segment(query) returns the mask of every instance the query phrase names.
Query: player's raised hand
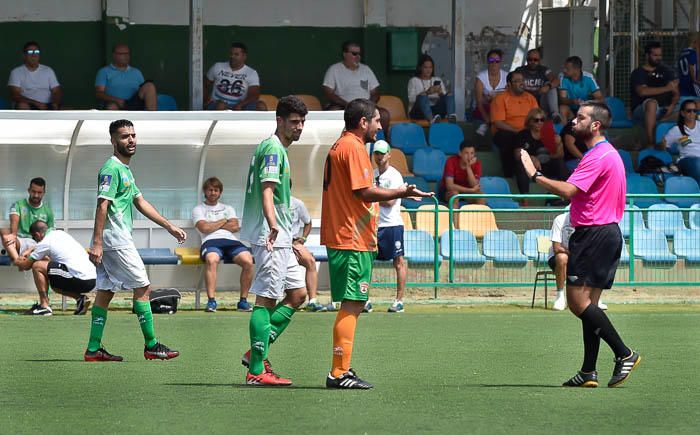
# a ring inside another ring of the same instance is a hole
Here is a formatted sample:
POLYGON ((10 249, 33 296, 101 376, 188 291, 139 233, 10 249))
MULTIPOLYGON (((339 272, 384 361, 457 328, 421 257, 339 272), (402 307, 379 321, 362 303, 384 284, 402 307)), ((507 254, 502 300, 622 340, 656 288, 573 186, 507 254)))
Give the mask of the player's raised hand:
POLYGON ((172 225, 170 225, 167 230, 171 235, 177 239, 178 243, 179 244, 183 244, 186 240, 187 236, 185 231, 182 229, 176 226, 172 225))
POLYGON ((277 236, 279 232, 277 228, 270 228, 270 230, 267 238, 266 247, 270 253, 273 249, 274 244, 276 240, 277 236))
POLYGON ((520 154, 520 158, 527 175, 529 179, 535 174, 536 170, 531 157, 527 151, 521 148, 520 154))

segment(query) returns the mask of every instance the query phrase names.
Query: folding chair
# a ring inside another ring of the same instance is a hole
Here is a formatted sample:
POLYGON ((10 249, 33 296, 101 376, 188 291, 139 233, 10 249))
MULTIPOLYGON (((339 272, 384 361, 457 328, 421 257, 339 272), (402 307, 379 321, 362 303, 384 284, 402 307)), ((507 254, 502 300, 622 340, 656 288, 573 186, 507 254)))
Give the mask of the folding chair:
POLYGON ((539 236, 537 239, 537 257, 535 263, 537 269, 533 289, 531 308, 534 308, 535 296, 538 283, 541 279, 544 283, 544 297, 545 309, 547 309, 548 287, 548 282, 556 279, 555 273, 549 269, 546 259, 548 255, 551 244, 550 238, 546 236, 539 236), (539 270, 543 261, 547 268, 543 270, 539 270))

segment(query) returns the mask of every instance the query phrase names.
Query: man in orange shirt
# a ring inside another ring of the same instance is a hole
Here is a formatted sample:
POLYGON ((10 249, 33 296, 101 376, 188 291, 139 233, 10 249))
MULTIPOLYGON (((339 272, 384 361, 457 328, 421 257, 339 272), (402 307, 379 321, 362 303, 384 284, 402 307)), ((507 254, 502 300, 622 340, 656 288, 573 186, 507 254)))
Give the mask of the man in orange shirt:
POLYGON ((516 139, 517 133, 524 129, 526 117, 530 110, 538 107, 538 103, 532 95, 525 91, 523 75, 519 72, 513 71, 507 75, 507 90, 498 94, 491 103, 490 109, 494 135, 493 140, 500 151, 501 160, 503 171, 505 177, 513 177, 515 170, 515 163, 520 157, 515 155, 514 151, 517 146, 516 139))
POLYGON ((321 243, 327 247, 332 298, 334 302, 341 301, 333 331, 333 367, 326 380, 326 388, 351 389, 371 389, 373 385, 359 378, 350 365, 357 320, 369 296, 369 283, 371 278, 373 261, 377 250, 377 217, 380 209, 376 202, 392 200, 397 198, 429 196, 433 194, 419 191, 415 185, 404 185, 396 189, 387 189, 374 186, 372 165, 364 143, 374 141, 377 131, 381 129, 379 112, 375 103, 366 99, 354 99, 347 105, 344 112, 345 130, 342 135, 330 149, 324 167, 321 225, 321 243))

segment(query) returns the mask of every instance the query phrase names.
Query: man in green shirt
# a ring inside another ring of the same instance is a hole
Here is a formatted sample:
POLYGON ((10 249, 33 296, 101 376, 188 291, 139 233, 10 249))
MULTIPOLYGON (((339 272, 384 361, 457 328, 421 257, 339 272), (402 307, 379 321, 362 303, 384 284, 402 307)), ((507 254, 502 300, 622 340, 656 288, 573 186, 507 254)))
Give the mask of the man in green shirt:
POLYGON ((242 364, 250 369, 245 377, 247 385, 280 386, 292 385, 291 381, 275 375, 267 358, 269 344, 276 341, 289 324, 296 308, 304 302, 306 297, 305 270, 300 266, 292 249, 292 219, 290 207, 290 166, 286 149, 301 136, 307 112, 305 104, 294 95, 280 98, 276 111, 276 133, 258 145, 251 160, 246 190, 242 223, 241 238, 251 243, 256 266, 256 274, 250 292, 257 296, 249 324, 251 348, 242 358, 242 364))
POLYGON ((136 136, 133 124, 128 120, 123 119, 112 122, 109 128, 114 154, 100 169, 98 177, 98 196, 92 244, 89 255, 97 270, 96 295, 92 311, 92 321, 88 346, 84 356, 85 361, 122 361, 123 357, 107 353, 101 342, 106 321, 109 304, 115 292, 122 290, 133 290, 134 311, 138 318, 145 341, 144 354, 145 359, 171 359, 179 356, 179 352, 168 348, 156 339, 150 302, 150 285, 143 262, 136 249, 132 236, 133 221, 132 216, 132 205, 149 219, 164 228, 182 244, 186 238, 186 233, 163 217, 142 195, 135 182, 129 163, 136 150, 136 136))

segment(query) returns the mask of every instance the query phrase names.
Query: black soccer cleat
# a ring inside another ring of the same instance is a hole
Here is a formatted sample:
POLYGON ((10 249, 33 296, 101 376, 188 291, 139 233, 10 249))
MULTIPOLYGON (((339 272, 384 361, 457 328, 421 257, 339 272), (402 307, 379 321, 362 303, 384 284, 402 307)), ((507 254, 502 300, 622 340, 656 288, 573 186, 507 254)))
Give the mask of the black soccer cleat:
POLYGON ((90 300, 84 295, 82 295, 77 299, 76 304, 76 308, 73 314, 76 315, 85 315, 87 312, 91 304, 90 300))
POLYGON ((179 356, 179 352, 175 350, 170 349, 162 343, 158 342, 152 348, 144 347, 144 357, 148 360, 160 359, 161 360, 167 360, 175 358, 179 356))
POLYGON ((92 352, 87 349, 84 355, 84 360, 88 362, 119 362, 123 361, 123 357, 121 356, 111 354, 103 348, 101 348, 92 352))
POLYGON ((589 373, 578 371, 574 376, 562 384, 562 386, 569 387, 596 388, 598 385, 598 377, 596 371, 589 373))
POLYGON ((641 357, 636 351, 632 351, 631 355, 625 358, 616 358, 612 377, 608 383, 608 387, 616 387, 626 380, 634 369, 638 366, 641 361, 641 357))
POLYGON ((326 381, 326 388, 341 389, 360 389, 365 390, 372 389, 373 385, 359 378, 355 373, 353 369, 350 369, 349 371, 336 378, 332 377, 330 373, 328 375, 326 381))

